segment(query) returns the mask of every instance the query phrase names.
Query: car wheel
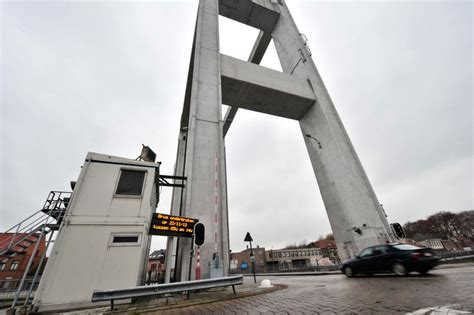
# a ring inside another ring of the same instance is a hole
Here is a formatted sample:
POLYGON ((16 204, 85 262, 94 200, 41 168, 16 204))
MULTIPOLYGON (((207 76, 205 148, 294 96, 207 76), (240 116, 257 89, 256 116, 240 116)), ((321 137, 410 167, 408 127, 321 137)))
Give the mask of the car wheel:
POLYGON ((408 273, 407 268, 401 263, 395 263, 394 265, 393 263, 392 269, 393 273, 394 273, 398 276, 406 276, 408 273))
POLYGON ((354 276, 355 274, 352 268, 348 266, 347 266, 342 270, 344 270, 344 274, 348 277, 349 277, 349 278, 354 276))

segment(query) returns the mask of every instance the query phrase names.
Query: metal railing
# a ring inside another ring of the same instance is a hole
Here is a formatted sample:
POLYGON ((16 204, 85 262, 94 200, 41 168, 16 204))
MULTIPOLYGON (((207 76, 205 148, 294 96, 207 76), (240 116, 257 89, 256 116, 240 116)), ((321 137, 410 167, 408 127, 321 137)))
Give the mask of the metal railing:
POLYGON ((0 255, 5 261, 17 255, 23 255, 29 253, 30 257, 19 284, 16 284, 17 288, 11 305, 11 309, 15 307, 19 301, 24 299, 23 305, 27 305, 31 300, 35 285, 28 286, 28 279, 31 271, 41 243, 44 241, 45 246, 38 263, 31 282, 35 284, 39 281, 41 271, 46 260, 46 254, 50 244, 54 242, 53 236, 61 224, 66 213, 72 192, 56 191, 51 191, 48 196, 43 206, 43 208, 6 231, 7 237, 0 242, 0 255), (28 253, 28 247, 32 247, 32 251, 28 253))
POLYGON ((121 289, 94 291, 92 297, 92 302, 96 302, 111 301, 111 310, 114 310, 114 301, 117 300, 130 299, 175 293, 184 292, 188 292, 188 298, 191 291, 198 291, 212 288, 232 286, 234 294, 236 293, 235 289, 235 285, 239 285, 243 284, 243 276, 241 275, 216 278, 183 282, 170 283, 137 287, 125 289, 121 289))
POLYGON ((442 252, 437 254, 441 257, 441 259, 446 261, 449 260, 461 259, 469 256, 473 256, 474 255, 474 251, 457 251, 453 252, 442 252))
POLYGON ((161 270, 153 270, 148 272, 146 276, 146 281, 144 282, 148 285, 155 284, 160 284, 164 283, 164 274, 165 272, 161 270))
MULTIPOLYGON (((293 266, 285 264, 277 264, 273 265, 258 266, 256 269, 256 273, 260 274, 269 273, 282 273, 303 272, 320 272, 337 271, 340 269, 340 265, 335 264, 331 265, 323 266, 293 266)), ((252 269, 250 265, 247 269, 241 269, 240 267, 233 269, 229 269, 229 273, 234 274, 252 274, 252 269)))
MULTIPOLYGON (((18 278, 16 279, 0 279, 0 309, 5 308, 11 307, 13 301, 17 295, 17 291, 22 279, 18 278)), ((27 296, 33 298, 39 283, 39 279, 34 279, 31 276, 27 277, 24 285, 24 289, 18 293, 17 301, 25 301, 27 296)))
MULTIPOLYGON (((21 281, 21 278, 17 278, 13 279, 0 279, 0 296, 3 297, 8 296, 4 293, 9 292, 16 292, 21 281)), ((40 280, 38 279, 33 279, 33 276, 28 276, 25 280, 25 290, 29 290, 32 286, 32 285, 34 281, 33 290, 35 290, 36 289, 38 285, 40 280)))
POLYGON ((9 236, 0 241, 0 255, 13 254, 24 252, 25 248, 36 242, 42 229, 45 229, 46 234, 55 228, 52 224, 52 219, 56 222, 53 223, 59 224, 63 219, 71 194, 70 192, 55 191, 51 191, 42 209, 34 213, 25 219, 15 225, 3 233, 9 236), (50 223, 49 227, 43 225, 50 223))

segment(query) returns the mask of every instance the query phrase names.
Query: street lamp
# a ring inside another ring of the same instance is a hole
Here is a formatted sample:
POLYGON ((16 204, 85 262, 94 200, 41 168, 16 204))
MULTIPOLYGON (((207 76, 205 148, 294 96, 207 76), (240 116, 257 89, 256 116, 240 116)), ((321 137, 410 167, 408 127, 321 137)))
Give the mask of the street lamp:
POLYGON ((320 141, 316 138, 312 136, 309 134, 305 134, 305 136, 312 139, 316 141, 319 147, 319 149, 323 149, 322 148, 320 141))

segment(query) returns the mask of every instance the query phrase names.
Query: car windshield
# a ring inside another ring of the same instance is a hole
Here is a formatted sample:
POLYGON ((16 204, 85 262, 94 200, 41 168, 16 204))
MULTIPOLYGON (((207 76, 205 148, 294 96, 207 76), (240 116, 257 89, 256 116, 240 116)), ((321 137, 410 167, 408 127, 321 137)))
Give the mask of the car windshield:
POLYGON ((412 245, 406 244, 400 244, 392 246, 400 250, 413 250, 420 249, 420 247, 412 245))
POLYGON ((363 250, 359 255, 359 257, 367 257, 371 256, 373 252, 373 248, 367 248, 363 250))

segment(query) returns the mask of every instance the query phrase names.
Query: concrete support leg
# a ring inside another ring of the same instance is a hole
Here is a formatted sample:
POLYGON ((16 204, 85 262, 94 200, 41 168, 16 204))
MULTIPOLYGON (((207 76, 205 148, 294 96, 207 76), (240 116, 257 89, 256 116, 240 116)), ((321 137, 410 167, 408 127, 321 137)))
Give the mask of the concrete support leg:
POLYGON ((316 96, 316 102, 299 121, 302 132, 334 235, 339 250, 339 254, 342 260, 352 257, 360 250, 367 246, 393 241, 393 236, 383 211, 342 123, 308 50, 285 4, 281 8, 279 21, 272 35, 279 58, 284 72, 306 79, 310 82, 316 96))
MULTIPOLYGON (((185 189, 181 215, 198 219, 206 228, 205 244, 201 248, 201 274, 203 278, 222 276, 227 275, 227 266, 223 263, 228 260, 229 246, 228 242, 227 203, 225 192, 225 182, 224 145, 221 116, 221 84, 218 21, 218 0, 204 0, 200 1, 187 89, 181 125, 182 130, 186 130, 187 135, 185 144, 184 169, 184 174, 188 178, 185 189)), ((191 239, 179 238, 177 254, 177 280, 185 281, 188 277, 189 261, 189 254, 191 247, 191 239)), ((195 267, 192 265, 192 280, 195 274, 195 267)), ((176 209, 176 198, 173 202, 176 209)))

